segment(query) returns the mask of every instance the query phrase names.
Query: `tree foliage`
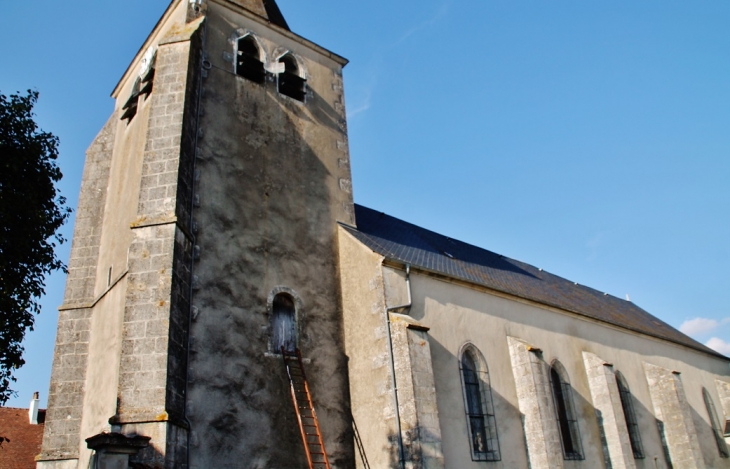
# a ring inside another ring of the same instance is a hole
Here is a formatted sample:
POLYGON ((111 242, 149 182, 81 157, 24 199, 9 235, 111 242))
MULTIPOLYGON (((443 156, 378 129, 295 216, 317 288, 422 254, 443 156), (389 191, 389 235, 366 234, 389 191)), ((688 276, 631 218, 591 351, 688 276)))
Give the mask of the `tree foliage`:
POLYGON ((9 384, 14 381, 13 372, 25 363, 22 357, 23 349, 21 343, 27 330, 33 330, 35 314, 40 313, 39 299, 45 292, 45 276, 55 270, 67 270, 55 253, 56 244, 66 241, 58 231, 70 214, 64 197, 60 196, 55 185, 63 176, 55 161, 58 156, 58 137, 39 129, 34 120, 33 108, 38 98, 38 92, 29 90, 26 95, 0 95, 0 406, 13 394, 9 384))

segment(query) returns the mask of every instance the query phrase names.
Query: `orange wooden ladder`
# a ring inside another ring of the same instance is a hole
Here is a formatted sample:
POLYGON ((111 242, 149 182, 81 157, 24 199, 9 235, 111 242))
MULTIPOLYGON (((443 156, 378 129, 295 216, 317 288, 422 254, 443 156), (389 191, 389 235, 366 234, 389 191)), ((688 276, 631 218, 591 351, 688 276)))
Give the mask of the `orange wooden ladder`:
POLYGON ((314 408, 302 361, 301 353, 298 348, 293 352, 288 352, 282 347, 282 355, 289 379, 292 397, 310 469, 331 469, 324 445, 317 417, 314 408))

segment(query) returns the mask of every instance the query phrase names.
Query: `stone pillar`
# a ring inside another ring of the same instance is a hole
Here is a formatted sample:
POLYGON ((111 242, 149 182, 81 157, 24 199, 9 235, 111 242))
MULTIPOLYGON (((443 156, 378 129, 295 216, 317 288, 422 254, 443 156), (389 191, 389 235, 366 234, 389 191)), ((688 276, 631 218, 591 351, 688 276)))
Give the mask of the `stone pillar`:
POLYGON ((76 212, 76 219, 63 306, 59 308, 58 328, 42 449, 38 467, 75 467, 75 462, 62 462, 78 459, 81 441, 80 430, 85 387, 86 369, 89 347, 90 320, 94 298, 96 271, 101 235, 101 231, 117 122, 117 117, 113 114, 87 151, 78 208, 76 212), (53 464, 49 461, 61 461, 53 464))
POLYGON ((686 399, 679 373, 644 362, 644 368, 657 421, 667 455, 674 467, 685 469, 704 469, 705 466, 692 416, 690 407, 686 399))
POLYGON ((605 442, 604 453, 607 459, 607 466, 616 469, 632 469, 636 468, 618 387, 612 366, 594 354, 587 352, 583 352, 583 357, 593 403, 605 442))
POLYGON ((95 451, 96 464, 94 466, 95 469, 129 469, 129 462, 130 457, 137 454, 141 449, 146 448, 149 444, 150 437, 136 436, 128 436, 117 433, 102 433, 86 439, 88 448, 95 451))
POLYGON ((519 339, 508 337, 508 342, 513 373, 517 390, 518 404, 522 416, 529 461, 531 469, 559 469, 564 467, 562 448, 546 364, 539 349, 530 345, 519 339))
POLYGON ((715 380, 716 388, 720 399, 723 415, 721 415, 721 423, 724 434, 727 435, 730 431, 730 383, 726 382, 727 381, 715 380))
POLYGON ((202 19, 173 31, 172 35, 162 40, 158 47, 153 92, 150 97, 149 124, 143 157, 143 165, 137 217, 132 226, 133 237, 129 248, 127 286, 123 324, 117 414, 111 420, 114 430, 124 433, 136 433, 152 437, 150 447, 140 453, 136 460, 157 467, 186 467, 187 426, 185 412, 190 295, 193 281, 191 273, 193 242, 190 214, 192 206, 193 164, 195 156, 195 135, 197 131, 197 106, 201 51, 197 32, 202 19))
POLYGON ((413 322, 410 318, 391 313, 391 330, 402 436, 404 447, 406 469, 441 469, 445 468, 441 444, 441 434, 436 399, 435 387, 428 334, 428 329, 413 322))

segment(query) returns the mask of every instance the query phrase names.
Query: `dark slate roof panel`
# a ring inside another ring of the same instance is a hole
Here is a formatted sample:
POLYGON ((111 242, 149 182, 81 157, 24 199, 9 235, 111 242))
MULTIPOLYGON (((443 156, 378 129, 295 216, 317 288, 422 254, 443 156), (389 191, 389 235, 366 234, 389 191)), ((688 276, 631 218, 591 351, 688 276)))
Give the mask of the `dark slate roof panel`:
POLYGON ((436 233, 376 211, 356 204, 355 208, 357 228, 343 226, 358 240, 380 255, 417 267, 578 314, 617 326, 681 344, 706 353, 725 358, 724 356, 689 337, 630 302, 569 281, 530 265, 436 233))

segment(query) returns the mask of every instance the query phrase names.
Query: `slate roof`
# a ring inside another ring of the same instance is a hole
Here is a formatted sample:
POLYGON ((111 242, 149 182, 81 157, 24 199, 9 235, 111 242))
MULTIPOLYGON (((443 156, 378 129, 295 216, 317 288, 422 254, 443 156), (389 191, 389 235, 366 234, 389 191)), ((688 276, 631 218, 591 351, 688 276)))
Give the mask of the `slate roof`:
POLYGON ((346 230, 367 247, 389 259, 407 263, 412 266, 578 314, 600 321, 686 346, 718 357, 727 358, 684 334, 630 302, 575 283, 527 264, 439 234, 365 207, 355 204, 357 228, 343 225, 346 230))
POLYGON ((28 409, 0 407, 0 436, 8 439, 10 441, 4 441, 0 447, 0 469, 36 469, 35 456, 41 453, 41 445, 44 428, 45 410, 39 410, 39 425, 32 425, 29 421, 28 409))

